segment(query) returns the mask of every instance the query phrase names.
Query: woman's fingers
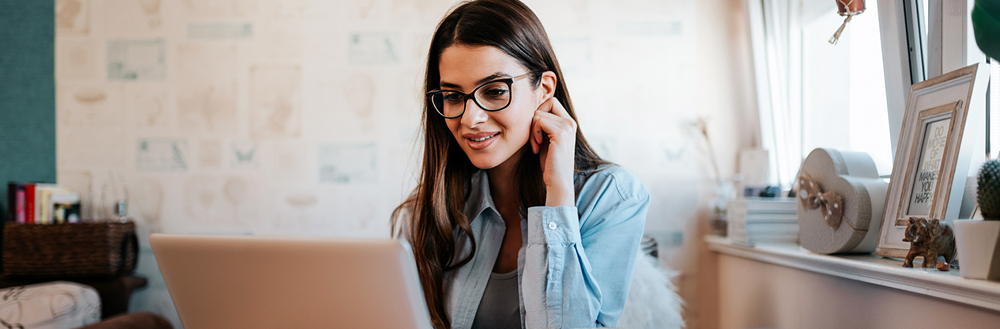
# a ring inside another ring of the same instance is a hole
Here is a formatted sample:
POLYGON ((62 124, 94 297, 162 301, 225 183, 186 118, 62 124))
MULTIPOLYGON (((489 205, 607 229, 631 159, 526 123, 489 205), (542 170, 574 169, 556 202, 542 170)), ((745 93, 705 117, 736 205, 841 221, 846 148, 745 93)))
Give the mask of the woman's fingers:
POLYGON ((575 121, 555 98, 551 98, 539 106, 533 117, 530 135, 533 146, 537 145, 538 153, 547 195, 546 205, 572 205, 575 141, 577 126, 575 121))
POLYGON ((533 117, 530 129, 529 141, 531 146, 534 153, 537 154, 539 153, 539 149, 540 143, 537 141, 536 136, 535 130, 537 126, 538 126, 536 122, 537 120, 533 117))
POLYGON ((546 133, 545 128, 541 121, 540 113, 536 115, 535 120, 535 124, 534 137, 539 145, 544 142, 544 138, 546 133))
POLYGON ((563 118, 551 113, 536 112, 534 120, 533 138, 537 138, 537 143, 541 144, 545 137, 552 139, 561 140, 573 137, 576 129, 575 122, 571 119, 563 118))
POLYGON ((540 114, 549 112, 551 111, 552 101, 553 98, 551 98, 544 102, 538 107, 532 120, 532 127, 531 134, 529 139, 534 143, 540 145, 542 142, 543 133, 542 128, 538 122, 539 116, 540 114))
POLYGON ((551 102, 550 107, 550 111, 547 111, 557 116, 565 119, 572 120, 572 118, 567 111, 562 105, 556 98, 552 97, 546 102, 551 102))
POLYGON ((529 139, 532 145, 532 149, 536 154, 544 151, 541 146, 546 145, 546 137, 550 141, 555 140, 558 142, 569 139, 575 139, 576 123, 557 99, 553 97, 548 99, 539 106, 532 121, 529 139))

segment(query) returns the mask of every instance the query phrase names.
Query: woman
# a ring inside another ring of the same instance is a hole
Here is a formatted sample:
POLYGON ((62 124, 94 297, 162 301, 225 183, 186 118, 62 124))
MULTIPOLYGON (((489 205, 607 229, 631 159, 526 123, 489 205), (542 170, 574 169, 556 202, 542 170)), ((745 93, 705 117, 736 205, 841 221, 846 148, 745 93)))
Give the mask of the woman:
POLYGON ((393 215, 394 234, 411 242, 431 317, 436 328, 567 328, 617 325, 631 281, 648 205, 648 192, 634 175, 599 158, 585 140, 576 123, 574 111, 560 69, 542 25, 532 11, 518 0, 484 0, 465 3, 454 9, 440 22, 430 45, 425 82, 424 153, 418 186, 393 215))

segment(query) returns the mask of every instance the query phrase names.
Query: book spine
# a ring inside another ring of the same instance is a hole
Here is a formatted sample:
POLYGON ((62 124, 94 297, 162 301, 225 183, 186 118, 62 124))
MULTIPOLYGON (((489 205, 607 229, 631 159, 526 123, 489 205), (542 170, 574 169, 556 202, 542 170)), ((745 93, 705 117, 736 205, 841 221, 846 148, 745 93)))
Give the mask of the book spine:
POLYGON ((782 200, 747 200, 747 208, 749 213, 796 213, 798 207, 796 199, 784 199, 782 200))
POLYGON ((8 212, 7 217, 7 221, 16 221, 16 196, 17 184, 13 182, 9 182, 7 186, 8 190, 7 199, 7 206, 8 212))
POLYGON ((16 222, 19 218, 23 217, 23 199, 19 201, 18 197, 24 198, 24 188, 27 183, 23 182, 11 181, 13 182, 8 182, 8 209, 9 217, 7 217, 7 221, 16 222))
POLYGON ((798 216, 795 214, 764 214, 755 213, 751 214, 746 214, 746 223, 798 223, 798 216))
POLYGON ((36 188, 35 184, 27 184, 25 188, 25 194, 26 198, 25 205, 25 224, 32 224, 35 222, 36 196, 36 188))
POLYGON ((24 224, 26 216, 25 212, 26 206, 25 204, 26 200, 26 195, 25 190, 23 187, 16 190, 16 202, 14 207, 15 213, 13 220, 17 223, 24 224))
POLYGON ((761 199, 753 198, 749 199, 741 198, 739 199, 734 199, 729 201, 729 207, 738 207, 744 209, 748 213, 770 213, 793 214, 797 212, 797 201, 794 199, 780 198, 782 199, 761 199))
POLYGON ((747 234, 752 235, 798 235, 799 229, 798 224, 779 224, 765 223, 763 224, 747 224, 745 228, 747 234))
POLYGON ((774 214, 793 215, 797 214, 797 209, 793 209, 773 210, 775 209, 768 210, 752 209, 748 209, 747 212, 749 214, 774 214))
POLYGON ((798 239, 797 236, 790 236, 788 237, 752 237, 748 238, 748 245, 754 246, 758 243, 798 243, 798 239))
POLYGON ((39 196, 36 202, 38 206, 36 222, 38 224, 49 224, 48 217, 48 210, 50 190, 45 187, 40 188, 36 187, 39 196))
POLYGON ((42 205, 44 200, 43 197, 44 185, 40 184, 35 184, 34 214, 33 223, 38 224, 43 224, 42 219, 42 205))

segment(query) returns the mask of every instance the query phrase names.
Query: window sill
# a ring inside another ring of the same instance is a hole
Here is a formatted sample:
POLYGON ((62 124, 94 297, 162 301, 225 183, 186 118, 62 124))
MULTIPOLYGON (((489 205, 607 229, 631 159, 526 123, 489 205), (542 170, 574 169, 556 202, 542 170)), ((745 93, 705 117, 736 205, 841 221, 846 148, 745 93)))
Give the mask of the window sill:
POLYGON ((724 237, 705 236, 709 250, 719 253, 807 271, 884 286, 914 293, 980 307, 1000 312, 1000 282, 961 278, 957 269, 945 272, 930 268, 902 268, 902 261, 868 254, 861 255, 832 256, 813 253, 795 244, 758 244, 755 248, 734 244, 724 237))

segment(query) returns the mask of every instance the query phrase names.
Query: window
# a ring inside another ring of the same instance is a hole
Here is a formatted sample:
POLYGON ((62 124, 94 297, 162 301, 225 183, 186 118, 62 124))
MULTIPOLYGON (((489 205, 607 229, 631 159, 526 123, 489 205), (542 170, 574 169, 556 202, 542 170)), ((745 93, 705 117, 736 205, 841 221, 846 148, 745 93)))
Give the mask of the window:
POLYGON ((988 155, 992 158, 997 158, 1000 154, 1000 60, 996 59, 990 59, 991 70, 990 85, 988 92, 987 113, 987 134, 989 137, 986 150, 988 155))
MULTIPOLYGON (((852 18, 835 46, 826 42, 845 19, 837 14, 836 2, 828 0, 747 0, 751 29, 761 130, 762 147, 771 152, 771 183, 789 188, 804 157, 814 148, 825 147, 846 151, 866 152, 872 157, 881 176, 888 177, 891 172, 896 140, 902 120, 910 84, 983 60, 982 53, 974 43, 968 11, 964 11, 966 4, 971 10, 972 0, 940 1, 917 0, 893 1, 867 1, 866 11, 852 18)), ((991 89, 987 103, 986 145, 998 149, 992 154, 1000 154, 1000 74, 996 60, 992 64, 991 89)))
POLYGON ((863 14, 853 17, 836 45, 829 44, 828 39, 844 20, 838 13, 834 1, 819 1, 815 9, 804 8, 801 22, 802 38, 801 45, 802 67, 802 149, 804 156, 813 149, 822 147, 848 151, 866 152, 873 158, 880 175, 890 175, 892 168, 892 149, 889 136, 889 129, 877 6, 871 3, 863 14))
POLYGON ((917 83, 944 72, 973 63, 985 61, 990 67, 989 85, 986 96, 986 135, 985 152, 992 157, 996 157, 1000 152, 1000 108, 998 104, 1000 77, 997 59, 985 59, 974 39, 969 14, 973 5, 974 0, 939 1, 917 0, 903 1, 906 17, 908 42, 911 46, 910 51, 911 81, 917 83), (964 45, 964 52, 955 52, 953 45, 964 45), (955 54, 965 54, 960 57, 955 54))
POLYGON ((813 149, 823 147, 841 150, 866 152, 872 157, 881 175, 889 175, 892 167, 892 152, 881 46, 878 9, 874 1, 870 1, 865 12, 852 18, 835 46, 827 41, 845 20, 837 14, 836 2, 827 0, 748 0, 757 84, 763 148, 769 150, 773 165, 770 182, 789 188, 803 159, 813 149))

